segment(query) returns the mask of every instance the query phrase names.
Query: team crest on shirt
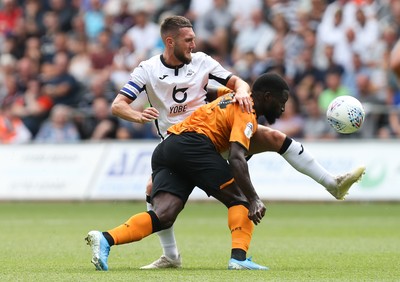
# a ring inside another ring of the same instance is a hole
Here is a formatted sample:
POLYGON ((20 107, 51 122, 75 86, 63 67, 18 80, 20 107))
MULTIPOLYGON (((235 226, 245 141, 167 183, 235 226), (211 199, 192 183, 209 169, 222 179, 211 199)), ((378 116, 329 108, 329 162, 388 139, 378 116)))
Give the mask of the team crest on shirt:
POLYGON ((189 69, 186 75, 186 77, 192 76, 194 73, 195 72, 191 69, 189 69))
POLYGON ((253 124, 250 122, 246 124, 246 127, 244 131, 245 136, 250 139, 252 137, 253 133, 253 124))

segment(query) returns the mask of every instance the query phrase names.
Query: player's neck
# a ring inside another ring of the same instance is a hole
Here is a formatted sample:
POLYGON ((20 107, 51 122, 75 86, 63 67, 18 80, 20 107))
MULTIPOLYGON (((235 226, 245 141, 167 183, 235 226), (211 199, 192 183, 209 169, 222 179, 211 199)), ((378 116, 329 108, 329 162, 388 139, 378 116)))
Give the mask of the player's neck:
POLYGON ((179 67, 183 65, 184 63, 182 62, 173 55, 173 54, 166 51, 162 54, 162 56, 164 63, 170 67, 179 67))

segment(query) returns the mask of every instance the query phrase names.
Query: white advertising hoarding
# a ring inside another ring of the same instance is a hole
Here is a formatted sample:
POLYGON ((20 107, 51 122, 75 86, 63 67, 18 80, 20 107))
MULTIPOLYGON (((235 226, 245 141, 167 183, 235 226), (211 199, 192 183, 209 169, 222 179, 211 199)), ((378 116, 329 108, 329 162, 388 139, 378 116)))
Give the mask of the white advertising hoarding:
POLYGON ((95 176, 91 186, 90 192, 87 196, 91 199, 118 199, 122 200, 137 199, 145 200, 145 190, 146 184, 151 175, 151 156, 153 151, 157 144, 153 142, 136 142, 134 143, 118 143, 108 144, 103 157, 99 168, 95 176))
POLYGON ((73 144, 69 145, 61 144, 33 144, 31 145, 8 145, 0 146, 0 199, 11 200, 82 200, 90 186, 90 182, 101 159, 105 144, 73 144))
MULTIPOLYGON (((0 146, 0 200, 143 200, 145 196, 145 186, 151 174, 151 155, 158 142, 149 142, 91 143, 67 145, 34 145, 0 146)), ((335 175, 350 171, 359 165, 365 165, 367 169, 362 181, 354 185, 346 200, 357 201, 371 200, 400 201, 400 141, 364 141, 358 140, 354 142, 340 140, 332 142, 304 142, 305 149, 311 152, 315 157, 327 170, 335 175)), ((334 200, 332 196, 320 185, 310 178, 293 169, 278 153, 262 153, 252 157, 249 162, 249 169, 254 186, 264 200, 294 200, 319 201, 334 200)), ((196 188, 189 199, 208 199, 204 192, 196 188)))

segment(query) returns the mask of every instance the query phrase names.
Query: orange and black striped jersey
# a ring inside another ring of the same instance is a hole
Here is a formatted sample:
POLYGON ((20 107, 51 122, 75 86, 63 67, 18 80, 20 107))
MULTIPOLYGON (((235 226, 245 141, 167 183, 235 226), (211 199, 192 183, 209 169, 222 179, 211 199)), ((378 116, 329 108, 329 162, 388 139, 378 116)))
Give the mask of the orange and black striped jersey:
POLYGON ((237 142, 239 143, 248 150, 250 144, 250 140, 257 128, 257 121, 254 109, 252 113, 242 112, 239 104, 232 101, 234 94, 228 94, 218 98, 211 103, 201 106, 182 122, 175 124, 168 129, 168 133, 172 133, 178 135, 184 132, 196 132, 208 136, 215 146, 217 151, 221 153, 227 151, 230 146, 230 142, 237 142))

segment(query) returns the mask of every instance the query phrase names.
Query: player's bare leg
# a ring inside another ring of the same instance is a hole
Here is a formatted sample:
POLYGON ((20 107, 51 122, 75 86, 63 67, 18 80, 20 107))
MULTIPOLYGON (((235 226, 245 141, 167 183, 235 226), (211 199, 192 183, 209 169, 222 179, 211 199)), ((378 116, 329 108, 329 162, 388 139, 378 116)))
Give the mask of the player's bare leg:
MULTIPOLYGON (((177 268, 181 267, 182 263, 180 255, 178 250, 174 233, 173 226, 167 229, 163 230, 156 233, 159 237, 160 243, 163 249, 163 255, 158 259, 150 264, 141 267, 140 269, 148 269, 171 268, 177 268)), ((150 202, 150 198, 152 187, 152 181, 151 177, 150 177, 146 186, 146 198, 147 210, 153 210, 153 206, 150 202)))
POLYGON ((307 175, 326 188, 327 191, 338 200, 343 200, 351 186, 356 182, 360 180, 365 171, 365 167, 357 167, 354 171, 338 176, 331 175, 325 168, 321 166, 315 158, 305 149, 301 143, 289 138, 284 133, 259 124, 259 128, 252 138, 249 153, 254 154, 270 151, 279 153, 291 166, 303 174, 307 175))

